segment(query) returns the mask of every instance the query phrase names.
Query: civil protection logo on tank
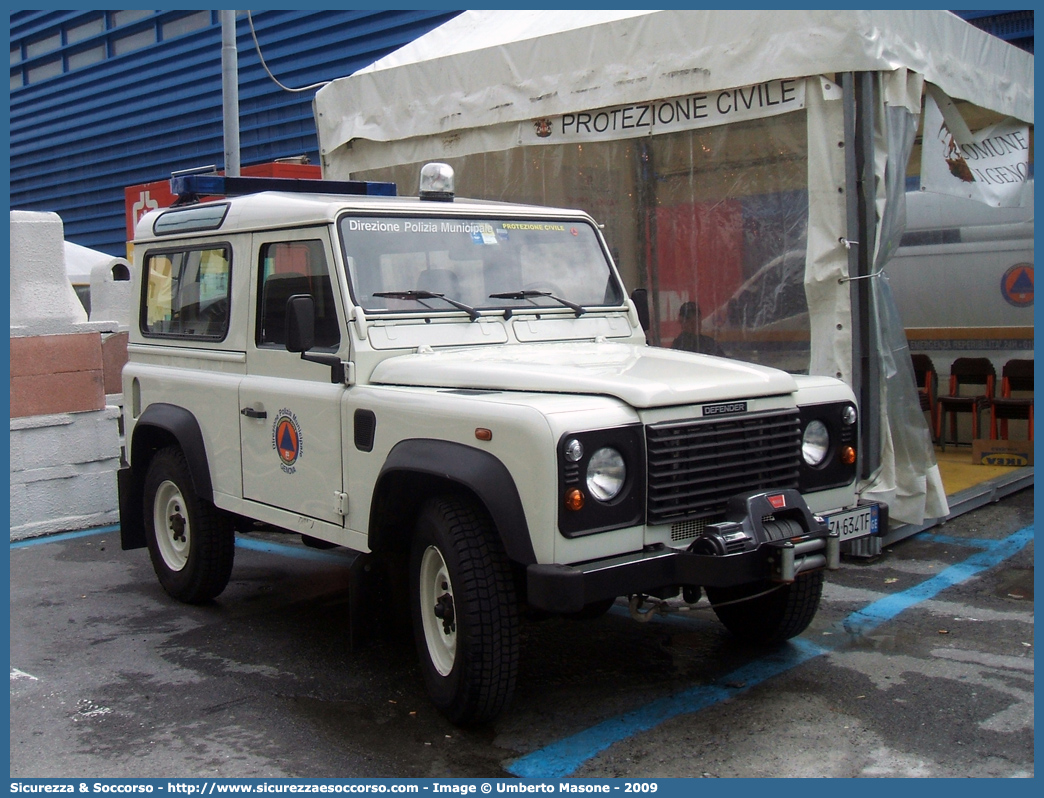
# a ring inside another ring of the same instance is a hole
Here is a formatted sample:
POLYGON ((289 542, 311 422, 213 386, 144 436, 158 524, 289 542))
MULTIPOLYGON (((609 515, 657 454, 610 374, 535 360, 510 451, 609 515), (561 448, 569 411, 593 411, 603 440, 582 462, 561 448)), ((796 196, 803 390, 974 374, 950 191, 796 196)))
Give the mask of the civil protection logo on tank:
POLYGON ((296 472, 295 464, 302 453, 302 431, 295 414, 290 409, 279 409, 273 424, 272 448, 277 452, 282 470, 286 473, 291 474, 296 472))
POLYGON ((1002 294, 1008 303, 1019 308, 1033 306, 1034 288, 1033 264, 1024 262, 1013 265, 1006 271, 1001 280, 1001 288, 1002 294))

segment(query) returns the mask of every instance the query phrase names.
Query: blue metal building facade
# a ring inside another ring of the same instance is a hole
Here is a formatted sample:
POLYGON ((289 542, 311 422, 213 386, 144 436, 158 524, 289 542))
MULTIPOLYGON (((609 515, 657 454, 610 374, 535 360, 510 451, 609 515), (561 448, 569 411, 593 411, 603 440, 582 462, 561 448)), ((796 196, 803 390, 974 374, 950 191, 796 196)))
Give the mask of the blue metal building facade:
POLYGON ((979 28, 1031 53, 1034 53, 1034 12, 1030 10, 955 10, 954 13, 979 28))
MULTIPOLYGON (((115 255, 125 255, 124 187, 166 178, 172 170, 211 164, 223 166, 221 75, 221 34, 217 11, 20 11, 11 11, 10 174, 11 208, 60 213, 68 240, 115 255)), ((454 11, 259 11, 252 17, 264 60, 282 84, 299 87, 348 75, 455 16, 454 11)), ((262 68, 244 12, 240 12, 237 25, 242 162, 245 166, 303 154, 318 164, 317 142, 311 104, 314 92, 288 93, 276 86, 262 68)), ((958 11, 967 21, 1033 52, 1033 11, 958 11)))
MULTIPOLYGON (((23 11, 11 11, 10 186, 12 209, 56 212, 63 218, 67 240, 114 255, 125 255, 124 187, 166 178, 172 170, 223 162, 221 71, 221 32, 217 11, 23 11)), ((457 11, 258 11, 252 16, 263 59, 283 85, 301 87, 351 74, 451 18, 457 11)), ((318 164, 317 141, 311 103, 314 91, 292 93, 282 90, 264 73, 244 11, 237 19, 241 145, 243 166, 304 154, 318 164)))

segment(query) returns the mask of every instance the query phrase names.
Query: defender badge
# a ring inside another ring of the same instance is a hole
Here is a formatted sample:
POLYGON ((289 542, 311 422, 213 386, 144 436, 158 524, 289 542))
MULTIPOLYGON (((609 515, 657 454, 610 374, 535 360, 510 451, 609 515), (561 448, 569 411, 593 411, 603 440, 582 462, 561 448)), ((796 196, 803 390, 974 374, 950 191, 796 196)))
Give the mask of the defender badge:
POLYGON ((281 468, 285 473, 292 474, 296 471, 295 464, 302 453, 302 438, 301 429, 295 414, 290 409, 280 409, 273 424, 272 447, 277 453, 281 462, 281 468))
POLYGON ((702 416, 714 416, 727 415, 747 412, 747 402, 743 401, 737 401, 728 403, 712 405, 705 405, 702 410, 702 416))

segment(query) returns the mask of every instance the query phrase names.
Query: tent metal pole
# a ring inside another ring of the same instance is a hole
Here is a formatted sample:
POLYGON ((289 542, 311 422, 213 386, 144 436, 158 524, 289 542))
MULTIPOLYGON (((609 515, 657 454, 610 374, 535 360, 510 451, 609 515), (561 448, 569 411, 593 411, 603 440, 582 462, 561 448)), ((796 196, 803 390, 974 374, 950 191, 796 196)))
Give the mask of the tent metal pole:
MULTIPOLYGON (((872 273, 876 234, 876 186, 874 170, 874 73, 861 72, 843 74, 847 216, 848 241, 855 242, 849 249, 849 277, 867 277, 872 273)), ((849 283, 852 314, 852 386, 860 405, 860 476, 869 478, 880 465, 882 410, 880 390, 879 357, 874 329, 873 292, 869 279, 852 279, 849 283)))
POLYGON ((661 316, 658 253, 658 237, 655 166, 652 146, 647 139, 639 139, 636 148, 636 181, 638 189, 636 193, 639 224, 639 257, 642 261, 643 286, 648 288, 650 319, 650 327, 646 334, 650 344, 661 346, 661 316))

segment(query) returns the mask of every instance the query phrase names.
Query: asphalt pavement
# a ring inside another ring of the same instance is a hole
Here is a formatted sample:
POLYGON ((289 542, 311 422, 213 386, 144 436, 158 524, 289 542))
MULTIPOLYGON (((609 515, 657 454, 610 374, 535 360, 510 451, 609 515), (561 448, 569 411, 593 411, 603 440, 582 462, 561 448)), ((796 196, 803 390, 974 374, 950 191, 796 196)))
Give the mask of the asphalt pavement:
POLYGON ((719 624, 704 600, 691 610, 636 623, 622 602, 598 620, 532 619, 523 626, 522 659, 514 704, 493 726, 464 732, 444 721, 426 700, 412 640, 393 624, 354 642, 348 616, 347 552, 310 550, 289 534, 259 533, 239 538, 231 584, 214 603, 193 608, 167 598, 155 578, 145 550, 121 552, 116 529, 12 543, 10 554, 11 777, 646 777, 885 776, 1026 777, 1034 776, 1033 495, 1028 489, 890 547, 874 560, 844 560, 842 570, 829 574, 821 609, 811 627, 797 639, 769 651, 740 645, 719 624))

